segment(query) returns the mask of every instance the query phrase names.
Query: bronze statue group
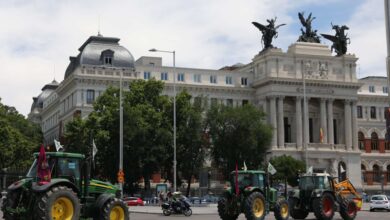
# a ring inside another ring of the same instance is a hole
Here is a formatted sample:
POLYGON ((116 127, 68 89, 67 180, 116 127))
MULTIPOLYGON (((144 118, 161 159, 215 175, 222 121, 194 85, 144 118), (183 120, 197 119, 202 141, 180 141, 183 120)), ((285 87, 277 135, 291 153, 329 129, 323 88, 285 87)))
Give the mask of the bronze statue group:
MULTIPOLYGON (((337 57, 346 54, 347 50, 347 45, 351 42, 344 30, 350 29, 345 25, 340 26, 338 25, 333 25, 331 22, 332 29, 336 31, 335 35, 321 34, 324 38, 329 40, 333 42, 331 49, 335 51, 337 57)), ((276 17, 273 19, 267 19, 268 25, 264 25, 256 22, 251 23, 261 31, 262 35, 263 50, 261 52, 274 47, 272 44, 272 40, 278 36, 277 29, 285 24, 276 25, 276 17)), ((297 41, 299 42, 320 43, 320 37, 317 33, 317 30, 312 30, 312 21, 316 18, 312 16, 311 12, 307 18, 304 17, 304 11, 297 14, 301 23, 305 29, 301 28, 301 34, 297 41)))

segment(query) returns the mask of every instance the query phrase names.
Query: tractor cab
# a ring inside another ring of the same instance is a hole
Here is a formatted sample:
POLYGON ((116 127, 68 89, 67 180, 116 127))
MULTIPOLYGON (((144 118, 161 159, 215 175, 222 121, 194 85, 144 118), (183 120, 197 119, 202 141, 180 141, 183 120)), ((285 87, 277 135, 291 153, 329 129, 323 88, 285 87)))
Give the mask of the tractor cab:
POLYGON ((232 188, 235 188, 235 185, 237 181, 238 183, 238 187, 241 191, 247 188, 252 188, 254 187, 263 190, 265 186, 265 180, 266 180, 264 172, 256 171, 238 171, 236 175, 236 173, 237 172, 232 172, 231 175, 230 181, 232 188), (236 182, 236 177, 237 175, 237 180, 236 182))
POLYGON ((315 174, 311 175, 308 175, 300 177, 299 182, 299 188, 302 190, 310 190, 310 191, 314 189, 331 189, 329 175, 325 174, 315 174))
MULTIPOLYGON (((84 155, 70 153, 48 152, 47 154, 46 152, 47 162, 50 170, 51 178, 62 178, 67 179, 77 186, 80 184, 81 172, 81 162, 84 158, 84 155)), ((38 153, 34 154, 35 160, 31 166, 26 176, 32 178, 37 178, 38 153)))

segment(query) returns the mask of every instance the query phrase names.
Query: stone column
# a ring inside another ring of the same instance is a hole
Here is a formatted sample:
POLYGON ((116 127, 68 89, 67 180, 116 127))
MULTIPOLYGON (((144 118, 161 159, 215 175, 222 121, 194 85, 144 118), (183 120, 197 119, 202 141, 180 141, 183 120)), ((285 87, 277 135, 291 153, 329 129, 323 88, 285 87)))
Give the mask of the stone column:
POLYGON ((276 108, 276 97, 272 96, 268 98, 270 98, 270 111, 269 116, 270 114, 270 120, 273 131, 271 145, 272 148, 276 148, 277 146, 277 125, 276 108))
POLYGON ((353 149, 357 151, 359 151, 360 150, 358 145, 358 136, 357 119, 357 102, 356 100, 352 102, 352 139, 353 149))
POLYGON ((320 103, 320 128, 322 128, 323 136, 323 143, 327 143, 327 129, 326 112, 326 100, 321 98, 320 103))
POLYGON ((310 142, 309 127, 309 106, 308 108, 309 99, 307 96, 305 101, 304 99, 304 103, 303 108, 304 108, 303 113, 303 127, 304 133, 303 138, 304 144, 308 144, 310 142))
POLYGON ((345 136, 345 144, 347 148, 347 150, 351 150, 352 146, 352 130, 351 113, 351 109, 350 100, 345 100, 344 103, 344 118, 345 136))
POLYGON ((330 144, 334 144, 334 135, 333 131, 334 127, 333 122, 333 99, 328 99, 327 106, 328 112, 327 110, 328 115, 327 120, 328 118, 328 143, 330 144))
POLYGON ((278 119, 277 123, 278 123, 277 127, 278 133, 278 146, 279 148, 283 148, 285 147, 284 140, 285 140, 284 133, 284 114, 283 101, 284 97, 280 96, 278 98, 278 119))
POLYGON ((296 133, 296 140, 297 148, 303 148, 302 141, 303 136, 302 135, 302 108, 301 103, 302 98, 300 97, 296 97, 296 133))

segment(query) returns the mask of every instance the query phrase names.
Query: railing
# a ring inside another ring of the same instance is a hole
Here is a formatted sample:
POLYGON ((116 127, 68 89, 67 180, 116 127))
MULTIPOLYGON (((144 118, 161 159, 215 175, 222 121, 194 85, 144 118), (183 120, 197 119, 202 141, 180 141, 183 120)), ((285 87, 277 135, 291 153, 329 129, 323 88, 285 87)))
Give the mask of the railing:
POLYGON ((383 184, 386 185, 390 184, 390 172, 382 171, 364 171, 363 174, 363 181, 369 185, 377 185, 382 184, 382 180, 383 182, 383 184))

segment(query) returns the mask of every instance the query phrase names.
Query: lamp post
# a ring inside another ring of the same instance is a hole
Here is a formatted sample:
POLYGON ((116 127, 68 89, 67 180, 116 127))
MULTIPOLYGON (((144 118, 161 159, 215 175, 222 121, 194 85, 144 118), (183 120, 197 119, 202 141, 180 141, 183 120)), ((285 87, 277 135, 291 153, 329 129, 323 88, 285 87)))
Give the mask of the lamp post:
POLYGON ((173 189, 175 193, 176 191, 176 168, 177 164, 176 155, 176 76, 175 57, 175 51, 158 50, 154 48, 153 48, 148 51, 152 52, 156 52, 171 53, 173 56, 173 100, 173 146, 174 150, 173 169, 174 170, 173 173, 174 173, 173 182, 174 187, 173 189))
POLYGON ((122 180, 118 181, 119 183, 120 189, 122 194, 120 195, 123 195, 123 179, 122 178, 124 177, 119 177, 119 175, 123 175, 123 112, 122 87, 122 73, 121 71, 120 80, 120 110, 120 137, 119 144, 120 142, 119 153, 119 166, 118 179, 121 178, 122 180))

